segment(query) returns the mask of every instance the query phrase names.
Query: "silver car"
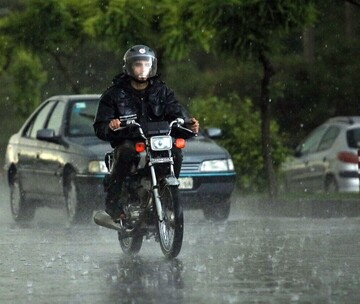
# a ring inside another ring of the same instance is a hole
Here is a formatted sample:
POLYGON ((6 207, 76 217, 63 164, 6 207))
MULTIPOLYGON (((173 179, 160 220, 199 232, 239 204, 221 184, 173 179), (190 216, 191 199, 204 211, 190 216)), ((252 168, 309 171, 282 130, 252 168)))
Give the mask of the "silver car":
POLYGON ((294 156, 290 157, 281 167, 285 190, 290 191, 319 192, 359 192, 359 186, 358 151, 360 148, 360 116, 345 116, 331 118, 311 132, 309 136, 296 148, 294 156))

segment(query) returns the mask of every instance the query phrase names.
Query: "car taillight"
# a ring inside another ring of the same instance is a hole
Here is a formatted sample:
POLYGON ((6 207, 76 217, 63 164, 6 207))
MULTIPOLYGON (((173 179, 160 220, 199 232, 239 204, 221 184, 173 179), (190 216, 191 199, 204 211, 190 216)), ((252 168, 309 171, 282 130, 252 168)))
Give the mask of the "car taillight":
POLYGON ((350 152, 341 151, 343 152, 339 152, 337 156, 338 160, 339 160, 346 163, 352 163, 357 164, 358 162, 358 157, 357 155, 350 152))
POLYGON ((186 141, 185 140, 181 138, 177 138, 175 142, 175 146, 180 149, 184 148, 186 144, 186 141))
POLYGON ((145 143, 143 142, 139 142, 135 144, 135 148, 136 152, 140 153, 141 152, 145 151, 145 143))

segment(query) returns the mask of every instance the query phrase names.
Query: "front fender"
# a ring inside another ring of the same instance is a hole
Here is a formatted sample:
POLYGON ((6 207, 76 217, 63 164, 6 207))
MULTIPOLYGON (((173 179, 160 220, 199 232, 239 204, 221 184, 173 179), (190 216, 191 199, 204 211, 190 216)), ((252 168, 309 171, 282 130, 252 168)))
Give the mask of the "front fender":
POLYGON ((164 180, 165 184, 166 184, 170 186, 179 186, 180 183, 179 183, 178 179, 174 176, 168 176, 164 178, 164 180))

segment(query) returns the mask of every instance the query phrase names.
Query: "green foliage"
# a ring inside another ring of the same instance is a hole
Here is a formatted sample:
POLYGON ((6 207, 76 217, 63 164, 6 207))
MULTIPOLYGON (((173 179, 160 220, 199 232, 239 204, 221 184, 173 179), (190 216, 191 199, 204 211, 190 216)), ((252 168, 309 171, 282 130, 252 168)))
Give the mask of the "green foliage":
POLYGON ((11 99, 13 99, 16 110, 16 112, 25 117, 42 101, 40 92, 42 87, 46 81, 46 72, 44 72, 41 64, 39 58, 36 57, 20 49, 15 55, 16 59, 14 64, 11 66, 10 73, 13 79, 14 93, 11 99))
POLYGON ((291 29, 300 27, 315 20, 315 9, 312 0, 302 0, 290 1, 286 0, 270 1, 248 0, 231 0, 227 1, 217 0, 203 1, 195 0, 183 0, 176 7, 168 10, 161 23, 167 54, 180 58, 187 56, 191 45, 195 44, 200 45, 207 51, 213 50, 220 54, 224 52, 245 58, 253 55, 256 59, 259 53, 272 51, 279 46, 277 42, 282 35, 291 29))
POLYGON ((147 44, 151 46, 156 40, 154 30, 156 27, 157 20, 154 16, 154 10, 156 6, 153 1, 149 0, 138 1, 126 0, 108 0, 99 7, 96 14, 88 19, 85 25, 87 33, 95 37, 106 40, 108 47, 112 49, 116 52, 120 51, 121 55, 129 46, 136 44, 147 44))
MULTIPOLYGON (((262 189, 265 184, 264 166, 261 151, 261 141, 260 118, 259 112, 255 110, 253 105, 250 99, 241 100, 237 95, 232 95, 227 99, 221 99, 217 97, 199 98, 192 100, 190 107, 192 114, 199 119, 202 128, 215 126, 221 128, 223 132, 223 138, 217 141, 226 148, 232 156, 237 174, 238 184, 241 189, 246 191, 262 189)), ((278 127, 274 120, 271 124, 271 128, 273 144, 273 160, 276 168, 284 158, 286 151, 283 147, 281 138, 278 133, 278 127)))

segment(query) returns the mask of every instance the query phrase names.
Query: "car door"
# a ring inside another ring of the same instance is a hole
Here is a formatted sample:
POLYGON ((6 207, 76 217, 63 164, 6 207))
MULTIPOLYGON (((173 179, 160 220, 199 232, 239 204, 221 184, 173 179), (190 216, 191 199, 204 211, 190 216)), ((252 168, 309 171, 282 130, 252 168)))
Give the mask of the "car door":
POLYGON ((36 134, 38 130, 43 128, 45 124, 48 115, 54 104, 53 102, 48 102, 43 105, 27 124, 24 129, 20 138, 17 153, 18 162, 17 167, 19 174, 20 180, 22 187, 25 192, 33 193, 37 193, 39 191, 38 168, 38 161, 40 150, 39 142, 36 138, 36 134))
MULTIPOLYGON (((38 180, 41 188, 41 192, 48 195, 62 195, 63 193, 62 173, 64 165, 64 145, 57 143, 42 140, 39 144, 40 150, 37 163, 38 163, 38 180)), ((64 101, 57 101, 50 114, 44 127, 54 131, 55 136, 60 136, 62 133, 62 128, 64 119, 65 107, 66 106, 64 101)))
POLYGON ((286 170, 287 182, 290 189, 298 190, 303 191, 313 191, 315 188, 313 184, 313 180, 316 174, 313 169, 313 153, 317 151, 321 139, 325 132, 326 132, 327 126, 323 125, 314 130, 298 147, 296 150, 295 156, 290 163, 286 165, 286 170))
POLYGON ((308 158, 308 168, 311 180, 311 186, 313 191, 323 191, 325 186, 325 182, 326 174, 330 165, 328 157, 329 151, 340 132, 340 128, 337 126, 329 126, 326 130, 320 141, 316 151, 309 153, 308 158))

